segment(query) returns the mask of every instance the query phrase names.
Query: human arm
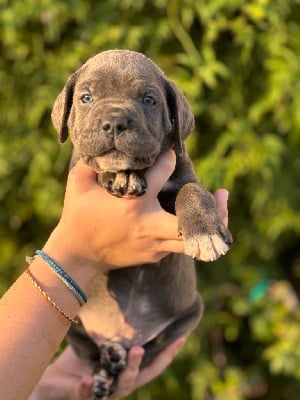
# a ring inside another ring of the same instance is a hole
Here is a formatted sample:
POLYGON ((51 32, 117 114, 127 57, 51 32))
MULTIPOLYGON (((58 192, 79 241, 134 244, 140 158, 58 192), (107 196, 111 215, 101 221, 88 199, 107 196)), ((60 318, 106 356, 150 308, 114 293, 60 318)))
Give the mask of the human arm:
MULTIPOLYGON (((160 259, 169 252, 183 252, 183 243, 177 232, 177 218, 162 210, 157 199, 158 193, 172 172, 175 164, 175 154, 171 152, 163 155, 153 167, 147 171, 149 189, 144 196, 134 199, 115 199, 97 185, 95 174, 91 169, 80 162, 69 174, 62 217, 43 248, 85 291, 99 270, 99 260, 105 269, 155 261, 160 259)), ((27 399, 47 367, 70 326, 69 322, 58 313, 41 295, 24 272, 0 300, 0 324, 1 328, 0 345, 0 378, 1 396, 7 400, 27 399)), ((33 275, 51 298, 69 315, 75 317, 80 307, 75 298, 38 256, 30 266, 33 275)))
MULTIPOLYGON (((54 393, 58 400, 91 400, 91 395, 92 381, 91 372, 87 365, 82 362, 69 347, 68 347, 54 363, 49 366, 38 384, 29 400, 50 400, 49 396, 54 393)), ((126 396, 135 390, 153 379, 161 373, 172 361, 184 342, 184 338, 180 338, 160 353, 151 365, 139 372, 139 367, 143 352, 143 348, 135 347, 130 350, 126 370, 119 376, 117 390, 109 400, 114 400, 126 396)), ((215 193, 215 197, 218 211, 223 220, 224 224, 228 225, 228 213, 227 209, 228 191, 221 189, 215 193)))
MULTIPOLYGON (((43 248, 85 291, 99 270, 99 260, 105 269, 158 260, 171 251, 183 252, 183 243, 177 235, 177 222, 176 217, 164 212, 158 203, 157 194, 174 169, 175 155, 171 152, 163 155, 153 167, 147 171, 149 189, 145 195, 136 199, 115 199, 97 185, 94 171, 80 162, 69 174, 62 217, 43 248), (161 224, 162 229, 157 230, 157 224, 161 224)), ((0 378, 1 396, 7 400, 27 399, 51 360, 71 324, 58 313, 33 285, 24 272, 0 300, 0 324, 1 328, 0 345, 0 378)), ((74 317, 79 309, 79 303, 52 271, 45 264, 38 256, 30 266, 32 274, 51 298, 69 315, 74 317)))

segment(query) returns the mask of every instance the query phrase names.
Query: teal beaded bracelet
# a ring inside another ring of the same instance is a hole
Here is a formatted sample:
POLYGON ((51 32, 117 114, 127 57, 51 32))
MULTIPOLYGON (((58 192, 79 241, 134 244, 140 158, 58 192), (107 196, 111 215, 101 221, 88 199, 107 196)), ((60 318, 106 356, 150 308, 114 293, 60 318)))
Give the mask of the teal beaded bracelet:
MULTIPOLYGON (((87 301, 87 297, 85 293, 83 291, 69 275, 51 258, 43 251, 41 250, 36 250, 35 252, 35 256, 38 256, 42 258, 55 273, 58 277, 64 284, 73 294, 77 299, 82 307, 87 301)), ((32 258, 28 257, 27 260, 30 263, 32 260, 32 258)))

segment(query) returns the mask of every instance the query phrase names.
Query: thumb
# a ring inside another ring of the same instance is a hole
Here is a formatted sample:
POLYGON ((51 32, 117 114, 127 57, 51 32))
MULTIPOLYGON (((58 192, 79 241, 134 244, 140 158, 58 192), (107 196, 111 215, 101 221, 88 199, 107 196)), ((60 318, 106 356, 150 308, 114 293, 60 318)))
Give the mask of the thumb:
POLYGON ((147 194, 156 197, 163 187, 173 172, 175 168, 176 162, 176 156, 174 150, 169 150, 159 156, 159 157, 153 166, 148 169, 145 174, 146 180, 148 184, 148 190, 147 194))
POLYGON ((76 185, 76 186, 81 193, 81 191, 83 192, 98 186, 96 180, 96 172, 82 160, 80 159, 74 167, 70 170, 68 178, 68 185, 72 184, 76 185))
POLYGON ((229 193, 226 189, 218 189, 214 194, 219 214, 222 219, 225 226, 228 226, 228 210, 227 205, 228 201, 229 193))
POLYGON ((92 390, 93 380, 92 376, 85 376, 75 385, 74 390, 74 394, 73 400, 77 399, 78 400, 92 400, 92 390))

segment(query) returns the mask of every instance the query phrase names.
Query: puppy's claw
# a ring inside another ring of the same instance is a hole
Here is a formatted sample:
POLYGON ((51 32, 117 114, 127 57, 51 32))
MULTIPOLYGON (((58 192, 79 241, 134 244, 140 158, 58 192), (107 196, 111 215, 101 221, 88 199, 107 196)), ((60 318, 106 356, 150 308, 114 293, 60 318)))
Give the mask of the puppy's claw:
POLYGON ((197 259, 200 257, 198 241, 194 238, 191 238, 185 241, 185 252, 186 254, 191 256, 193 259, 197 259))
POLYGON ((107 398, 110 393, 110 387, 113 383, 113 380, 104 369, 100 369, 95 375, 94 373, 94 380, 92 392, 95 400, 103 400, 107 399, 107 398))
POLYGON ((212 235, 197 235, 189 239, 185 240, 185 253, 193 258, 203 261, 208 262, 212 262, 216 260, 223 255, 225 255, 229 249, 229 247, 223 240, 219 235, 216 234, 212 235))

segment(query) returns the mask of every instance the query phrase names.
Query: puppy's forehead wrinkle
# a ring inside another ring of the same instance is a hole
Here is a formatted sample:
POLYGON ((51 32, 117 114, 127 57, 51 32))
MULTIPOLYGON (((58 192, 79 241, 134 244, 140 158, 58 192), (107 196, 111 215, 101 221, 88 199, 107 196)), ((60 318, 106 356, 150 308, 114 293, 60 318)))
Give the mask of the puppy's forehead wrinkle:
POLYGON ((150 82, 160 87, 165 79, 163 71, 155 64, 143 54, 132 51, 127 51, 121 50, 119 51, 108 51, 100 53, 87 61, 80 69, 85 74, 80 74, 76 85, 82 89, 103 89, 108 93, 117 90, 121 87, 126 89, 135 90, 136 87, 146 86, 150 82))
POLYGON ((109 71, 116 70, 122 71, 130 69, 133 73, 136 72, 145 76, 149 76, 149 70, 154 71, 158 75, 164 75, 163 71, 153 62, 143 54, 134 51, 126 50, 110 50, 99 53, 90 59, 85 63, 83 67, 87 66, 90 68, 94 69, 98 67, 106 67, 109 71))

